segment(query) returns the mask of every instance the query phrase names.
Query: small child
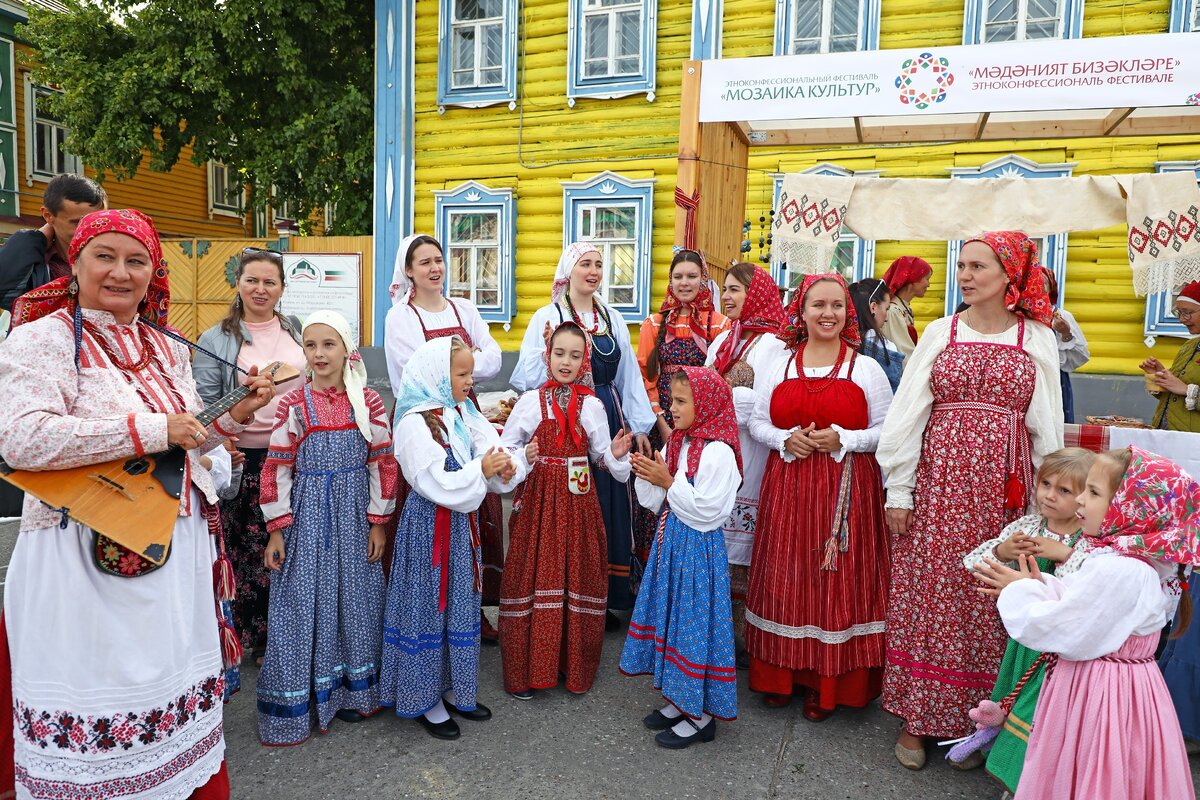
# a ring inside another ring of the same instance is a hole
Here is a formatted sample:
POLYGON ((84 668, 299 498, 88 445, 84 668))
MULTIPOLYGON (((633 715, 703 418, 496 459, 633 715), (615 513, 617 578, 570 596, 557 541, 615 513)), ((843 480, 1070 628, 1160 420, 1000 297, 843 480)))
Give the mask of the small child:
POLYGON ((500 638, 505 690, 518 700, 532 699, 532 690, 555 687, 562 671, 568 692, 583 693, 590 689, 598 667, 603 643, 607 597, 607 543, 601 508, 591 481, 591 461, 623 484, 629 478, 631 434, 620 432, 611 440, 604 407, 591 389, 589 344, 583 330, 570 320, 557 326, 548 343, 546 358, 550 379, 539 388, 525 393, 515 405, 505 425, 501 443, 511 451, 524 448, 534 466, 515 498, 510 524, 510 540, 500 598, 500 638))
POLYGON ((626 675, 650 674, 668 704, 644 718, 643 725, 658 732, 654 740, 665 749, 684 749, 697 741, 710 742, 716 737, 716 718, 732 720, 737 715, 736 673, 728 567, 722 527, 732 509, 742 476, 739 434, 730 387, 718 373, 704 367, 682 367, 671 379, 671 409, 675 426, 666 448, 666 459, 658 452, 653 460, 636 453, 633 457, 637 497, 643 506, 654 511, 666 504, 650 553, 619 665, 626 675))
POLYGON ((1080 571, 1066 577, 1042 576, 1034 558, 1020 553, 1018 572, 996 562, 976 572, 998 598, 998 610, 1009 634, 1023 645, 1049 654, 1046 680, 1036 710, 1022 777, 1016 795, 1019 800, 1149 800, 1153 798, 1195 798, 1181 730, 1154 655, 1160 632, 1179 605, 1183 573, 1200 562, 1200 485, 1171 461, 1133 447, 1100 455, 1092 467, 1078 501, 1084 535, 1096 540, 1080 571))
POLYGON ((307 318, 301 335, 310 381, 281 398, 261 478, 261 504, 270 537, 264 552, 264 565, 272 571, 268 610, 268 644, 257 686, 260 740, 267 745, 296 745, 309 738, 313 722, 324 733, 333 717, 355 723, 380 707, 378 680, 381 662, 384 583, 381 565, 385 524, 394 509, 397 472, 385 407, 380 395, 366 386, 367 374, 345 318, 333 311, 318 311, 307 318))
POLYGON ((508 492, 523 478, 524 464, 501 449, 498 433, 469 400, 474 366, 473 352, 458 335, 429 340, 417 348, 405 368, 396 405, 396 438, 405 444, 396 454, 410 490, 400 516, 385 608, 382 702, 403 718, 417 718, 430 735, 440 739, 457 739, 461 732, 449 712, 474 721, 491 719, 491 711, 477 701, 482 585, 481 544, 475 515, 488 491, 508 492))
MULTIPOLYGON (((986 541, 964 558, 964 566, 972 571, 992 560, 1016 568, 1020 554, 1035 557, 1040 572, 1061 578, 1078 571, 1092 544, 1083 534, 1077 514, 1076 497, 1082 493, 1088 472, 1095 460, 1095 454, 1081 448, 1065 448, 1046 456, 1037 472, 1035 497, 1038 513, 1025 516, 1005 527, 999 537, 986 541)), ((1011 707, 987 757, 987 770, 1011 791, 1016 791, 1024 760, 1029 733, 1045 671, 1039 653, 1010 638, 991 697, 993 703, 1011 707), (1019 683, 1023 684, 1015 699, 1009 697, 1019 683)), ((964 769, 976 766, 982 761, 982 754, 976 751, 957 765, 964 769)))

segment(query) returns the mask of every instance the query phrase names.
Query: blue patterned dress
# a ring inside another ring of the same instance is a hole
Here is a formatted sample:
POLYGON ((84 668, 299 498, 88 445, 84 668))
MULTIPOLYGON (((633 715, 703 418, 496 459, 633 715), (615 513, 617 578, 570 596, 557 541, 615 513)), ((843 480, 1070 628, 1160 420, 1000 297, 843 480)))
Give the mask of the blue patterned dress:
MULTIPOLYGON (((378 680, 381 660, 383 612, 385 593, 381 563, 368 563, 370 485, 368 454, 391 458, 390 452, 374 451, 351 420, 350 426, 332 425, 318 417, 310 384, 303 387, 303 413, 297 415, 304 432, 296 448, 291 499, 293 523, 284 530, 285 557, 281 570, 272 574, 268 615, 268 647, 258 680, 257 697, 260 741, 268 745, 299 744, 309 737, 313 723, 324 732, 337 711, 347 708, 369 716, 380 708, 378 680)), ((272 458, 287 458, 285 453, 269 453, 268 469, 272 458)))

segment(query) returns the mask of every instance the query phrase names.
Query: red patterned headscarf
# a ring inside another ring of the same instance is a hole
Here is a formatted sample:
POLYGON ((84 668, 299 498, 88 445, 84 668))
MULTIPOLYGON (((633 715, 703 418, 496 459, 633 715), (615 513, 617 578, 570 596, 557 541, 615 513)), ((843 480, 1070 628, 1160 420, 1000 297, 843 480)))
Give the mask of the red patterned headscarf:
POLYGON ((694 478, 704 445, 708 441, 721 441, 732 448, 740 475, 744 475, 737 422, 730 387, 718 373, 708 368, 685 366, 679 369, 686 375, 692 390, 695 413, 692 425, 686 430, 674 429, 667 444, 666 463, 671 475, 675 474, 679 465, 679 457, 685 437, 690 441, 686 470, 687 478, 694 478))
POLYGON ((851 297, 846 282, 838 273, 806 275, 802 284, 785 311, 787 323, 779 337, 794 352, 802 344, 808 340, 809 336, 803 314, 804 302, 811 287, 821 281, 834 281, 840 286, 845 296, 846 321, 839 337, 850 347, 857 349, 861 346, 861 335, 851 297))
MULTIPOLYGON (((154 269, 145 298, 139 306, 138 314, 143 320, 162 327, 166 327, 170 300, 168 274, 158 234, 151 218, 139 211, 128 208, 93 212, 82 218, 68 248, 68 261, 74 266, 80 253, 91 240, 104 233, 119 233, 132 237, 146 247, 154 269)), ((24 295, 14 303, 12 328, 48 315, 61 308, 73 314, 76 306, 76 295, 71 292, 72 276, 64 276, 24 295)))
POLYGON ((1053 305, 1045 287, 1037 250, 1037 244, 1025 234, 1019 231, 984 232, 963 243, 981 242, 989 246, 997 256, 1009 279, 1004 301, 1008 310, 1022 315, 1031 320, 1049 326, 1053 317, 1053 305))
POLYGON ((746 296, 739 317, 733 321, 730 332, 723 341, 712 367, 722 376, 738 359, 741 351, 741 337, 744 332, 765 333, 779 333, 787 320, 777 284, 768 272, 756 266, 750 283, 746 288, 746 296))
MULTIPOLYGON (((675 296, 669 280, 666 295, 660 308, 662 324, 669 334, 673 334, 679 315, 684 308, 689 308, 690 312, 688 317, 693 339, 702 352, 706 353, 712 337, 711 326, 714 306, 707 264, 702 254, 694 250, 683 250, 679 252, 694 253, 699 259, 700 277, 701 285, 695 300, 685 305, 675 296)), ((696 263, 690 260, 677 262, 675 267, 682 263, 696 263)))
POLYGON ((929 263, 919 257, 911 256, 903 256, 893 261, 883 278, 893 295, 903 287, 919 281, 926 276, 932 274, 932 268, 929 263))
POLYGON ((1099 531, 1099 544, 1127 554, 1185 565, 1200 566, 1200 483, 1170 460, 1131 445, 1131 461, 1119 485, 1099 531))
POLYGON ((591 365, 590 357, 591 351, 590 340, 586 333, 574 321, 566 321, 559 324, 554 330, 547 345, 543 358, 549 371, 551 353, 555 336, 561 331, 567 328, 574 329, 582 337, 584 345, 583 358, 580 370, 574 381, 569 384, 562 384, 551 374, 541 388, 552 390, 552 408, 558 427, 558 443, 562 445, 568 432, 576 448, 583 445, 578 419, 585 397, 596 395, 592 388, 591 365), (553 396, 557 391, 563 391, 568 393, 565 411, 553 396))

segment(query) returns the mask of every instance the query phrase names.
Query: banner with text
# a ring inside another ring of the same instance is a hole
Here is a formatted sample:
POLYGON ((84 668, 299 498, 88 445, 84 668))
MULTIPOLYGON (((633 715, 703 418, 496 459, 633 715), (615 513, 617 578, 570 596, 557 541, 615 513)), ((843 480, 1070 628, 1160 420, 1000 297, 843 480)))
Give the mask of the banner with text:
POLYGON ((703 61, 700 107, 700 122, 811 119, 880 116, 1200 105, 1200 57, 1196 33, 1182 33, 1016 42, 975 45, 703 61))
POLYGON ((356 343, 361 344, 361 313, 360 309, 361 265, 362 255, 358 253, 338 254, 284 252, 285 289, 280 302, 280 309, 284 314, 297 316, 302 320, 317 310, 331 310, 340 313, 349 323, 356 343))

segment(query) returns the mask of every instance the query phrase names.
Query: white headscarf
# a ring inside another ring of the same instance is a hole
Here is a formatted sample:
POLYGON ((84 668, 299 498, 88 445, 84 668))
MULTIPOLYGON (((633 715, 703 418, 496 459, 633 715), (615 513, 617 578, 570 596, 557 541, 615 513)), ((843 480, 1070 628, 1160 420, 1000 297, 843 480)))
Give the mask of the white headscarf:
POLYGON ((304 322, 303 331, 307 331, 312 326, 318 324, 326 325, 336 331, 342 339, 348 355, 343 368, 343 379, 347 395, 353 409, 356 425, 368 443, 373 440, 369 413, 366 402, 365 389, 367 382, 367 373, 361 356, 355 344, 349 324, 343 316, 334 311, 320 310, 309 315, 304 322))
POLYGON ((413 283, 406 273, 406 258, 409 250, 415 240, 427 234, 414 234, 404 238, 400 244, 395 257, 393 275, 389 290, 392 305, 407 304, 410 300, 413 283))
POLYGON ((564 250, 558 263, 552 287, 552 303, 560 302, 568 290, 570 275, 574 267, 585 253, 592 252, 601 252, 599 246, 593 243, 585 241, 579 241, 568 245, 564 250))
POLYGON ((495 433, 495 429, 483 416, 469 398, 460 403, 454 401, 451 383, 450 365, 453 341, 465 344, 460 336, 455 335, 426 341, 414 351, 404 370, 395 412, 396 418, 431 410, 442 410, 442 424, 447 431, 451 449, 460 466, 466 466, 475 456, 469 428, 495 433))

